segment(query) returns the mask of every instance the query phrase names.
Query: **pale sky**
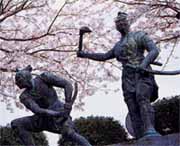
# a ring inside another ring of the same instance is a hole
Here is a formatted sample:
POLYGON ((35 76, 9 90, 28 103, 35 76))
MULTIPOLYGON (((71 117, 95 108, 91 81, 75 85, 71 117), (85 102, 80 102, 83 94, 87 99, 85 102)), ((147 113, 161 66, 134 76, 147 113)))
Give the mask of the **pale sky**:
MULTIPOLYGON (((122 90, 118 91, 120 92, 105 94, 106 93, 100 91, 90 97, 86 97, 84 100, 85 102, 84 111, 73 110, 71 114, 73 118, 73 119, 77 118, 81 116, 86 117, 91 115, 96 116, 108 116, 112 117, 116 120, 120 121, 120 122, 123 126, 125 122, 125 117, 127 113, 127 108, 124 102, 122 94, 122 90)), ((179 75, 177 76, 156 76, 156 80, 159 86, 159 95, 162 99, 162 97, 167 97, 175 95, 180 95, 180 77, 179 75)), ((6 107, 4 103, 0 103, 0 125, 5 125, 11 121, 12 120, 16 118, 22 117, 26 115, 31 115, 31 112, 27 112, 20 110, 16 108, 16 111, 13 113, 9 113, 6 109, 6 107)), ((167 66, 166 70, 173 70, 180 69, 180 59, 172 59, 167 66)), ((58 135, 48 133, 49 143, 49 145, 55 146, 57 145, 58 135)), ((110 83, 108 87, 113 89, 114 88, 115 89, 120 86, 121 86, 121 80, 118 81, 113 83, 110 83)), ((169 51, 164 49, 161 53, 162 57, 164 55, 168 55, 169 51)), ((180 57, 180 48, 179 50, 175 50, 174 54, 180 57)), ((57 0, 58 8, 64 1, 62 0, 57 0)), ((162 60, 163 63, 166 60, 162 60)), ((121 76, 121 73, 118 74, 121 76)))

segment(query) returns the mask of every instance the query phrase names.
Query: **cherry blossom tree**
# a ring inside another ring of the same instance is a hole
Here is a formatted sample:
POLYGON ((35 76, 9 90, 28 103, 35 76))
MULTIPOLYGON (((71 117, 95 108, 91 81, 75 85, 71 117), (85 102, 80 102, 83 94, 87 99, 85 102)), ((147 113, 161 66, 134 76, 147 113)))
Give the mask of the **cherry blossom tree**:
MULTIPOLYGON (((93 32, 90 34, 85 36, 83 49, 93 52, 105 52, 113 47, 114 43, 120 38, 119 33, 115 30, 114 21, 118 11, 124 11, 129 14, 129 18, 132 24, 132 30, 143 30, 150 34, 161 49, 167 48, 172 50, 170 54, 166 59, 165 66, 171 58, 174 50, 177 49, 178 40, 180 36, 179 18, 180 6, 178 2, 173 0, 155 1, 146 0, 144 1, 131 0, 127 2, 122 0, 73 0, 65 1, 61 5, 59 1, 53 0, 0 0, 0 84, 0 100, 8 105, 9 109, 13 100, 17 107, 22 108, 17 96, 20 92, 14 84, 14 78, 16 66, 22 68, 29 64, 33 66, 33 72, 34 76, 45 71, 50 71, 56 74, 79 84, 79 95, 76 103, 76 107, 83 107, 83 98, 87 96, 92 95, 98 90, 110 91, 107 87, 108 82, 115 82, 119 80, 120 76, 121 65, 115 60, 99 63, 84 59, 80 59, 76 57, 76 51, 78 50, 79 28, 83 26, 87 26, 91 28, 93 32)), ((117 89, 113 89, 114 92, 118 91, 120 87, 117 89)))

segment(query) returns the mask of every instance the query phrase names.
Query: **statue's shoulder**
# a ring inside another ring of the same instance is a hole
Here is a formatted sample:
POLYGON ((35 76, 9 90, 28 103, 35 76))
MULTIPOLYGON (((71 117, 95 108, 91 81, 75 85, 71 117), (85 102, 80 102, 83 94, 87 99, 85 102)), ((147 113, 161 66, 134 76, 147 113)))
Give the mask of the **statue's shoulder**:
POLYGON ((132 32, 133 39, 135 40, 138 45, 140 45, 145 42, 143 41, 145 40, 149 37, 148 36, 147 32, 141 31, 134 31, 136 32, 132 32))
POLYGON ((45 79, 50 77, 53 76, 53 73, 46 71, 48 72, 44 72, 39 75, 41 79, 42 78, 45 79))
POLYGON ((148 32, 140 31, 135 31, 130 33, 134 36, 133 37, 137 38, 141 38, 149 34, 146 33, 148 32))
POLYGON ((48 81, 51 76, 53 76, 53 74, 52 73, 47 71, 48 72, 44 72, 39 75, 39 78, 44 81, 46 81, 44 82, 48 81))
POLYGON ((43 82, 49 85, 53 83, 52 82, 58 78, 58 76, 57 76, 51 72, 43 72, 43 73, 39 75, 39 76, 43 82))

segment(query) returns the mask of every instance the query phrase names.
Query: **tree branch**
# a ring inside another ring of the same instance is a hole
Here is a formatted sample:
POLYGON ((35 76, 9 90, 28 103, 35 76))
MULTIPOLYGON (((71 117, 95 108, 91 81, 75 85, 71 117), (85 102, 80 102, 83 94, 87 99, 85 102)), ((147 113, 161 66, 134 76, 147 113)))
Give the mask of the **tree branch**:
POLYGON ((156 44, 158 44, 162 42, 172 41, 173 40, 180 38, 180 34, 178 34, 178 35, 170 37, 164 38, 156 42, 156 44))
POLYGON ((11 97, 15 99, 17 97, 12 95, 11 95, 0 91, 0 94, 7 97, 11 97))
POLYGON ((142 2, 130 2, 119 0, 115 0, 113 1, 118 2, 129 5, 148 5, 148 3, 142 2))
POLYGON ((14 51, 7 50, 2 48, 0 48, 0 51, 7 53, 13 53, 14 51))
POLYGON ((13 1, 11 0, 7 1, 7 2, 3 9, 6 9, 10 3, 11 2, 13 1))
POLYGON ((60 8, 58 12, 49 26, 48 31, 47 29, 47 33, 49 33, 53 25, 60 13, 67 3, 66 1, 61 8, 60 8))
POLYGON ((0 0, 0 16, 3 12, 3 0, 0 0))
POLYGON ((160 7, 169 8, 176 12, 179 12, 180 10, 179 8, 171 6, 169 3, 164 4, 160 3, 156 3, 158 4, 152 4, 149 6, 159 8, 160 7))
POLYGON ((174 7, 170 5, 168 1, 164 1, 164 4, 163 1, 157 1, 157 3, 155 4, 151 4, 152 1, 146 2, 147 1, 141 2, 130 2, 119 0, 115 0, 113 1, 118 2, 128 5, 146 5, 152 7, 156 7, 157 8, 162 7, 169 8, 176 12, 179 12, 180 10, 178 7, 174 7))
POLYGON ((48 33, 46 33, 44 34, 36 37, 26 38, 7 38, 0 36, 0 39, 6 41, 32 41, 37 40, 44 37, 48 35, 52 35, 48 33))
MULTIPOLYGON (((53 35, 54 37, 54 34, 51 34, 50 31, 53 25, 59 14, 67 3, 65 2, 64 4, 59 10, 57 14, 54 18, 50 25, 49 26, 46 33, 39 36, 27 38, 8 38, 0 36, 0 39, 6 41, 32 41, 40 39, 49 35, 49 36, 53 35)), ((22 4, 20 8, 20 5, 17 10, 14 12, 10 14, 4 18, 0 19, 0 22, 4 21, 6 18, 11 16, 14 15, 22 10, 26 10, 24 9, 23 9, 25 5, 28 0, 27 1, 26 0, 24 4, 23 2, 23 6, 22 4)))
POLYGON ((3 72, 15 72, 15 69, 11 69, 0 67, 0 71, 3 72))
POLYGON ((32 55, 42 52, 75 52, 78 50, 59 50, 57 49, 61 47, 74 46, 78 46, 76 45, 64 45, 51 49, 40 49, 26 54, 31 55, 32 55))
POLYGON ((172 56, 175 49, 177 43, 177 39, 176 39, 173 47, 166 61, 163 66, 162 70, 164 70, 170 60, 170 59, 172 56))
POLYGON ((9 14, 7 11, 7 14, 3 17, 0 19, 0 23, 1 22, 10 17, 24 10, 26 10, 25 7, 26 3, 27 5, 28 0, 24 1, 23 3, 18 6, 17 7, 18 3, 16 6, 15 10, 11 11, 9 9, 9 14))

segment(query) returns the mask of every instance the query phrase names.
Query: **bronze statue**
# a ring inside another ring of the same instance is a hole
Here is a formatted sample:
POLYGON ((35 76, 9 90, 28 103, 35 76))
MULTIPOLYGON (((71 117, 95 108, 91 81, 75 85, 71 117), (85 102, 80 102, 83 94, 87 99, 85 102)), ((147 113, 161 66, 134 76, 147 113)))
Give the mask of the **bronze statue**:
POLYGON ((86 27, 82 27, 80 30, 80 39, 79 50, 77 53, 78 57, 91 59, 97 61, 104 61, 115 58, 122 63, 123 68, 122 73, 122 86, 124 98, 128 108, 132 123, 133 131, 134 129, 135 137, 138 139, 142 137, 155 136, 160 135, 154 128, 154 111, 150 103, 150 98, 152 97, 157 100, 158 94, 158 87, 156 83, 153 75, 147 72, 141 71, 144 69, 151 69, 150 64, 154 63, 154 61, 157 57, 159 53, 159 49, 158 49, 153 41, 148 37, 147 33, 140 31, 134 32, 130 32, 130 26, 127 14, 123 12, 119 12, 115 20, 116 29, 121 33, 121 38, 115 45, 112 49, 105 53, 89 53, 82 50, 82 35, 85 33, 91 31, 86 27), (143 56, 146 49, 148 53, 146 57, 143 56), (135 69, 128 65, 136 66, 136 69, 135 69))
POLYGON ((35 145, 31 136, 31 132, 40 132, 44 130, 55 133, 62 134, 63 138, 74 142, 82 146, 91 146, 87 140, 76 132, 74 125, 70 116, 71 108, 72 110, 72 105, 74 101, 77 94, 77 84, 75 87, 74 95, 72 95, 73 90, 73 86, 66 80, 62 78, 56 76, 49 72, 45 72, 40 75, 37 75, 33 80, 31 73, 32 69, 31 66, 27 66, 27 67, 21 70, 17 70, 15 78, 16 85, 21 89, 25 89, 20 96, 20 100, 25 106, 28 109, 34 113, 34 115, 20 118, 16 119, 11 122, 11 125, 17 135, 19 136, 21 143, 27 146, 35 146, 35 145), (53 86, 59 87, 64 89, 65 97, 65 103, 63 103, 59 100, 56 92, 53 86))

